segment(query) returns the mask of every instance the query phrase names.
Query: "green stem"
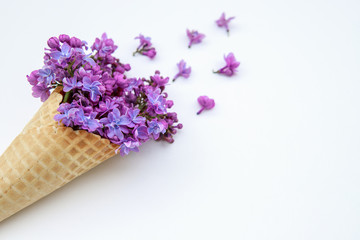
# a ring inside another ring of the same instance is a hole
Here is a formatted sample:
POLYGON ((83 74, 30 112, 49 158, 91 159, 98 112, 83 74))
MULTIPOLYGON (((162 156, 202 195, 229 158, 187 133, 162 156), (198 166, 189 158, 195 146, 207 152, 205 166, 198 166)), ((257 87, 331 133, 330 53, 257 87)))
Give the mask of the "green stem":
POLYGON ((71 92, 70 90, 68 93, 67 91, 64 97, 63 103, 66 103, 69 99, 71 92))

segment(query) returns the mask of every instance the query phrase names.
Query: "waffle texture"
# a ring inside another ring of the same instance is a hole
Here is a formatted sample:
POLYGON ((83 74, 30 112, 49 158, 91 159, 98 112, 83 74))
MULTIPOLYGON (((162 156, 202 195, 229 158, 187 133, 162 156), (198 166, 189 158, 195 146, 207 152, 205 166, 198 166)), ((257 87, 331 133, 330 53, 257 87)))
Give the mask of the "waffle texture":
POLYGON ((118 146, 99 136, 83 130, 75 131, 71 128, 60 125, 53 119, 57 111, 59 104, 63 98, 61 94, 61 88, 57 88, 46 101, 20 134, 13 141, 0 158, 0 221, 3 220, 52 192, 111 157, 115 155, 115 151, 118 146))

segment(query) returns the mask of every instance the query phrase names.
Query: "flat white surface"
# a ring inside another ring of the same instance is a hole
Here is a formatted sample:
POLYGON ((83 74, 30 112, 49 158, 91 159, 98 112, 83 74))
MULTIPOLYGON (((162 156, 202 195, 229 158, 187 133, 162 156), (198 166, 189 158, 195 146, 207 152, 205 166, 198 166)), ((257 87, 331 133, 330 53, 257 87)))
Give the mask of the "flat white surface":
POLYGON ((194 69, 190 79, 181 79, 167 88, 184 127, 173 145, 152 142, 144 145, 139 153, 124 158, 114 157, 66 186, 0 224, 0 239, 8 240, 38 239, 109 239, 142 240, 227 239, 310 240, 360 239, 360 107, 360 44, 360 2, 347 0, 264 1, 147 1, 1 1, 0 12, 1 79, 0 106, 0 152, 3 152, 40 106, 40 101, 33 98, 25 76, 42 65, 43 50, 49 37, 63 33, 74 35, 91 43, 105 31, 119 46, 116 55, 124 62, 132 65, 131 76, 150 76, 157 68, 165 75, 173 76, 176 72, 176 63, 183 58, 194 69), (133 39, 139 32, 151 37, 159 55, 152 61, 145 57, 130 55, 139 43, 133 39), (233 79, 212 74, 212 70, 223 66, 223 55, 231 51, 242 62, 238 73, 233 79), (216 99, 216 108, 199 116, 194 115, 199 108, 195 98, 204 94, 216 99), (187 50, 186 28, 197 29, 207 35, 203 43, 187 50), (223 11, 236 18, 231 24, 230 37, 213 23, 223 11))

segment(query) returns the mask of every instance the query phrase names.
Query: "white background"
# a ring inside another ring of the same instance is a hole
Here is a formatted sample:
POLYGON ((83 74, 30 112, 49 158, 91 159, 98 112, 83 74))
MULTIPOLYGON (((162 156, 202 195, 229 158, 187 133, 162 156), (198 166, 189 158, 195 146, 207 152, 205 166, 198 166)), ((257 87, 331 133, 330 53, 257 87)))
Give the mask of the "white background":
POLYGON ((1 79, 0 106, 0 152, 3 152, 40 106, 40 101, 33 98, 25 76, 33 70, 42 67, 43 50, 49 37, 65 33, 91 42, 105 31, 119 46, 115 55, 133 67, 130 76, 149 76, 157 69, 171 77, 177 73, 176 63, 183 58, 194 69, 190 79, 181 79, 167 87, 184 127, 173 145, 153 142, 145 144, 139 152, 123 158, 116 156, 47 197, 8 219, 0 224, 0 239, 9 240, 38 239, 121 239, 130 240, 239 239, 310 240, 360 239, 360 93, 360 30, 360 1, 323 1, 319 0, 291 1, 241 1, 237 0, 205 1, 56 1, 1 1, 0 12, 1 79), (151 37, 159 55, 152 61, 142 56, 131 57, 132 52, 138 44, 133 38, 140 33, 151 37), (211 73, 223 65, 223 55, 232 51, 241 63, 238 74, 230 79, 211 73), (196 117, 197 97, 204 94, 214 98, 217 107, 196 117), (186 28, 195 29, 206 34, 204 42, 187 50, 186 28), (213 22, 224 12, 237 18, 230 24, 230 37, 213 22))

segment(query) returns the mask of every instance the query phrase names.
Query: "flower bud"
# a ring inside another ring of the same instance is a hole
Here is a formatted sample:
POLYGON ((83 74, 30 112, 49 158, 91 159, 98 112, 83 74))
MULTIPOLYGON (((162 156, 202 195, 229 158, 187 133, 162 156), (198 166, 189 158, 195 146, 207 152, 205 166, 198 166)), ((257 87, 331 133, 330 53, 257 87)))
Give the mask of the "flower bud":
POLYGON ((69 43, 70 41, 70 37, 69 36, 65 34, 61 34, 59 37, 60 42, 64 43, 65 42, 69 43))
POLYGON ((59 40, 57 37, 51 37, 47 42, 48 46, 52 49, 58 49, 60 47, 59 40))
POLYGON ((69 42, 70 46, 71 46, 75 48, 81 48, 82 46, 82 41, 79 39, 75 37, 72 37, 70 40, 70 44, 69 42))

